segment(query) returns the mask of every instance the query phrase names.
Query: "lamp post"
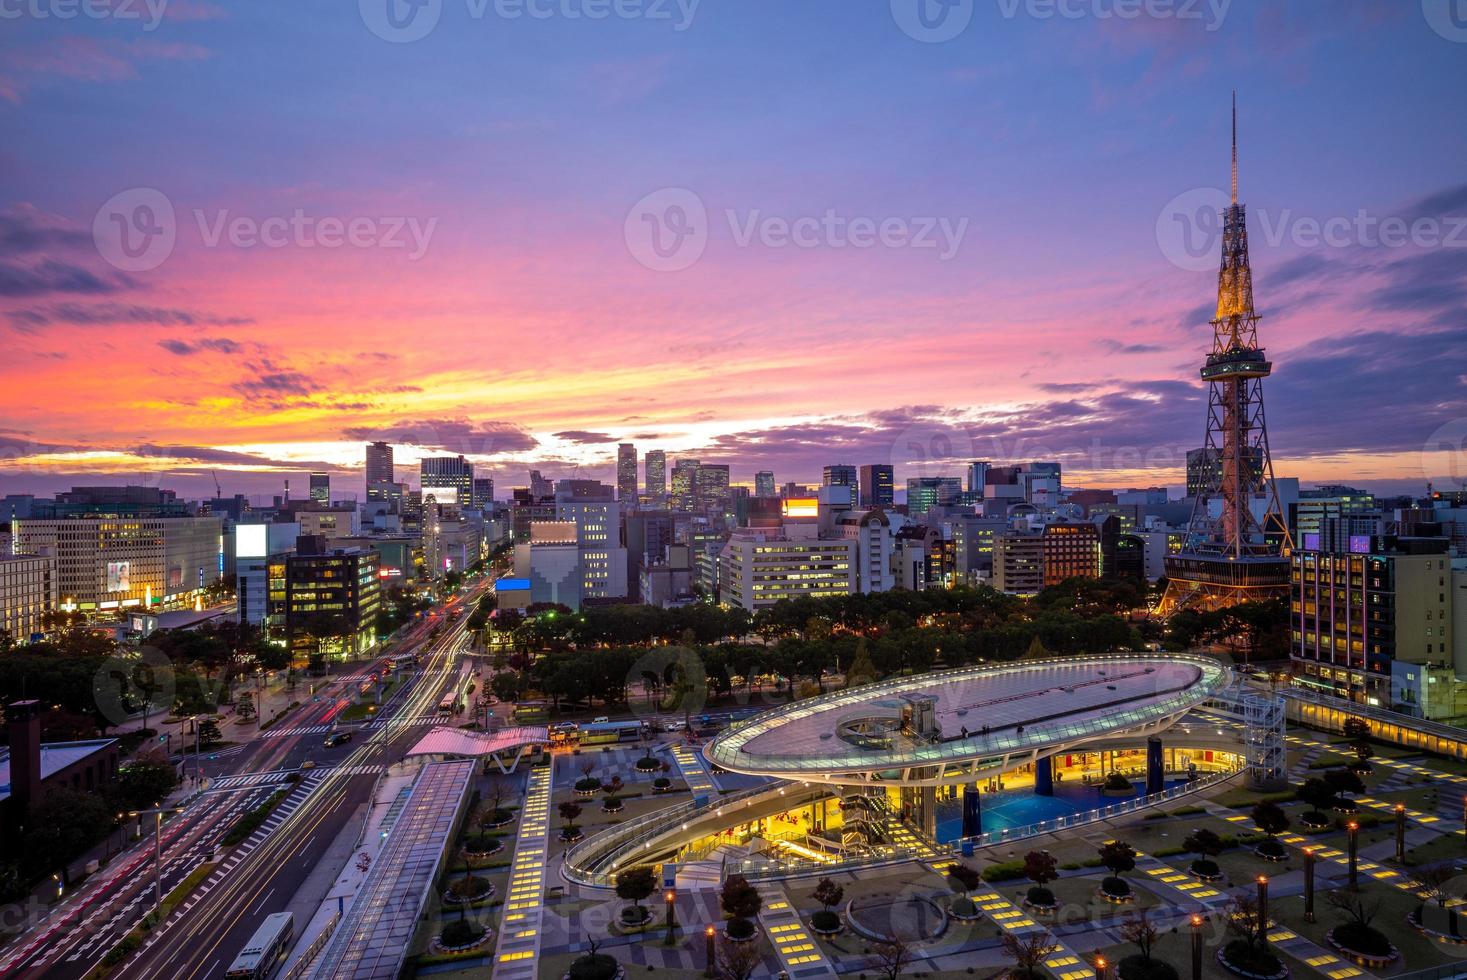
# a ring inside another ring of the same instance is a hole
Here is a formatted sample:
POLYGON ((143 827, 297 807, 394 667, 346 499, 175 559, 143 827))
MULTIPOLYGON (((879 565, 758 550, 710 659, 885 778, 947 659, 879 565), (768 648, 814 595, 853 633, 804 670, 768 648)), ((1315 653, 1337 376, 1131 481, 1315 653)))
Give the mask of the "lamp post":
POLYGON ((1316 849, 1311 847, 1304 849, 1305 862, 1304 867, 1305 886, 1304 899, 1305 903, 1304 914, 1305 922, 1315 922, 1314 907, 1315 879, 1316 849))
POLYGON ((1396 862, 1404 865, 1405 859, 1406 806, 1399 802, 1395 807, 1395 822, 1396 862))
POLYGON ((675 914, 675 893, 671 888, 665 892, 667 933, 665 941, 665 945, 673 945, 675 931, 677 926, 675 914))
POLYGON ((1191 916, 1191 954, 1192 980, 1201 980, 1202 974, 1202 962, 1203 940, 1201 928, 1203 921, 1202 916, 1195 914, 1191 916))
POLYGON ((1108 961, 1102 956, 1097 956, 1094 963, 1095 969, 1095 973, 1097 980, 1109 980, 1108 967, 1108 961))
POLYGON ((139 817, 140 824, 142 816, 151 815, 155 816, 155 839, 154 888, 155 896, 154 911, 155 915, 161 906, 161 824, 163 814, 177 812, 176 808, 168 808, 156 807, 151 809, 136 811, 132 811, 131 815, 139 817))
POLYGON ((705 942, 706 964, 704 977, 713 977, 716 971, 715 952, 715 927, 710 924, 705 928, 705 942))
POLYGON ((1269 880, 1266 875, 1259 875, 1256 880, 1260 936, 1262 945, 1266 950, 1268 943, 1269 919, 1269 899, 1268 888, 1269 880))
POLYGON ((1358 888, 1358 838, 1359 824, 1353 820, 1347 824, 1348 840, 1348 867, 1349 871, 1348 880, 1349 886, 1353 890, 1358 888))

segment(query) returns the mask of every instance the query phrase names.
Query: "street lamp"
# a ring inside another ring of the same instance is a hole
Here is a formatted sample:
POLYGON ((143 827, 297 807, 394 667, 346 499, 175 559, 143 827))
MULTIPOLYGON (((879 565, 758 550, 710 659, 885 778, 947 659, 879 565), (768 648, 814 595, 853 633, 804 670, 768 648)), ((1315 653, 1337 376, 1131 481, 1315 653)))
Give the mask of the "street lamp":
POLYGON ((1258 910, 1261 945, 1266 948, 1268 943, 1269 919, 1269 895, 1268 890, 1269 880, 1267 876, 1259 874, 1256 879, 1257 887, 1258 910))
POLYGON ((665 894, 666 908, 667 935, 665 942, 668 945, 672 945, 674 941, 674 933, 677 926, 675 914, 675 893, 672 889, 668 889, 665 894))
POLYGON ((1396 856, 1397 863, 1404 864, 1405 858, 1406 806, 1402 803, 1396 803, 1395 810, 1396 856))
POLYGON ((1095 972, 1097 980, 1109 980, 1108 971, 1108 961, 1102 956, 1097 956, 1095 960, 1095 972))
POLYGON ((1349 884, 1352 890, 1358 888, 1358 839, 1359 823, 1352 821, 1347 824, 1348 838, 1349 884))
POLYGON ((1306 922, 1315 922, 1314 905, 1316 848, 1310 847, 1304 849, 1305 864, 1304 868, 1305 880, 1305 892, 1304 896, 1305 902, 1304 916, 1306 922))
POLYGON ((1191 952, 1192 980, 1201 980, 1202 974, 1202 961, 1203 939, 1201 928, 1203 921, 1202 915, 1193 914, 1190 920, 1192 928, 1191 937, 1191 952))
POLYGON ((705 929, 706 968, 704 973, 705 977, 713 977, 715 973, 715 927, 710 924, 705 929))
POLYGON ((141 825, 141 818, 146 815, 155 815, 155 841, 154 886, 155 895, 154 914, 161 908, 161 828, 162 818, 165 813, 173 813, 182 812, 182 808, 170 807, 156 807, 151 809, 130 811, 130 815, 138 818, 141 825))

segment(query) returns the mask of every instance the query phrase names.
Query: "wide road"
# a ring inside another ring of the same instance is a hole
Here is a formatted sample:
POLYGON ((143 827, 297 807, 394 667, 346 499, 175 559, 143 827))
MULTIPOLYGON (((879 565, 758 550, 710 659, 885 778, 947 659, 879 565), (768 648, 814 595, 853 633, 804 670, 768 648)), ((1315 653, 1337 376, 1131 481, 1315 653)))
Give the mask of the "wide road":
POLYGON ((163 826, 163 862, 156 863, 151 821, 146 824, 148 838, 121 856, 0 957, 0 975, 73 979, 82 977, 153 908, 155 869, 165 896, 213 854, 217 842, 236 820, 278 789, 291 787, 284 777, 296 771, 305 777, 276 811, 286 815, 269 835, 222 853, 221 870, 210 874, 183 916, 150 936, 151 943, 113 976, 219 977, 265 915, 286 908, 317 862, 371 794, 379 772, 402 756, 432 723, 445 688, 459 675, 460 649, 467 643, 462 621, 448 625, 446 611, 473 608, 483 585, 441 607, 397 644, 395 654, 419 653, 420 662, 366 726, 341 725, 334 719, 349 701, 350 689, 308 703, 250 741, 188 762, 190 775, 198 763, 211 788, 163 826), (335 748, 324 747, 325 732, 353 729, 355 740, 335 748), (437 639, 429 639, 431 629, 444 625, 437 639), (308 760, 315 768, 299 769, 308 760))

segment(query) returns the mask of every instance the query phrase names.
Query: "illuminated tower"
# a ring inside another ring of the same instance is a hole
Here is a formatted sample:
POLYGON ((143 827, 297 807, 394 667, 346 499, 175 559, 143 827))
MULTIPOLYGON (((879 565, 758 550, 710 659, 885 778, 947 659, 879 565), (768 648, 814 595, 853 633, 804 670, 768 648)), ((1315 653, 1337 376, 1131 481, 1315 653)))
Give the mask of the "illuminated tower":
POLYGON ((1238 202, 1236 102, 1234 98, 1233 121, 1231 204, 1223 213, 1223 234, 1213 348, 1199 374, 1208 385, 1208 408, 1204 451, 1217 461, 1214 475, 1197 493, 1184 549, 1166 560, 1168 587, 1158 612, 1167 616, 1183 608, 1218 609, 1251 600, 1288 595, 1290 542, 1274 482, 1264 412, 1262 381, 1272 370, 1258 342, 1247 241, 1246 208, 1238 202), (1266 494, 1262 519, 1254 512, 1254 501, 1266 494))

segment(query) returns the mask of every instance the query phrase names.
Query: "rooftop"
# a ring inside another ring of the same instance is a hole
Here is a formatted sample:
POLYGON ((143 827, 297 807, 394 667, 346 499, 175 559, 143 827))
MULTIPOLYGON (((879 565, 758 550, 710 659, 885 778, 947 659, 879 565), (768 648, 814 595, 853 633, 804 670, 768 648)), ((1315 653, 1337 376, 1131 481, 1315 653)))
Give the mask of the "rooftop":
MULTIPOLYGON (((44 743, 40 746, 41 766, 41 777, 43 781, 58 772, 115 743, 117 739, 95 739, 81 741, 44 743)), ((10 748, 0 746, 0 800, 7 799, 11 794, 11 767, 10 748)))
POLYGON ((1178 655, 1128 654, 1020 662, 999 666, 974 667, 899 678, 781 706, 731 726, 706 746, 705 754, 713 763, 732 771, 792 778, 962 763, 1019 753, 1051 750, 1175 718, 1226 684, 1231 673, 1221 663, 1207 658, 1178 655), (903 715, 930 698, 932 720, 925 726, 902 723, 903 715))

